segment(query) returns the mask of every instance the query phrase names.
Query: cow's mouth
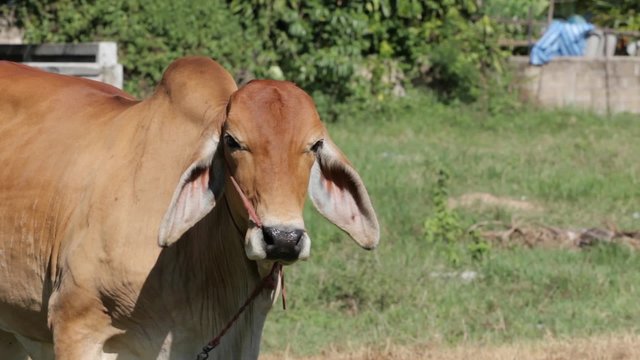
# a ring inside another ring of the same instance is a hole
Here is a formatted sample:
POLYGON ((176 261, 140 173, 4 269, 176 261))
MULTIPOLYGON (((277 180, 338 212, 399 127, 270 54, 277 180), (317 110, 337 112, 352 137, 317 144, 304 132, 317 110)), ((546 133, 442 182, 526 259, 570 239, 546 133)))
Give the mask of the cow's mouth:
POLYGON ((285 248, 279 247, 275 245, 271 245, 267 244, 266 246, 267 260, 273 260, 283 262, 293 262, 298 259, 298 255, 301 249, 301 246, 297 245, 293 248, 285 248))

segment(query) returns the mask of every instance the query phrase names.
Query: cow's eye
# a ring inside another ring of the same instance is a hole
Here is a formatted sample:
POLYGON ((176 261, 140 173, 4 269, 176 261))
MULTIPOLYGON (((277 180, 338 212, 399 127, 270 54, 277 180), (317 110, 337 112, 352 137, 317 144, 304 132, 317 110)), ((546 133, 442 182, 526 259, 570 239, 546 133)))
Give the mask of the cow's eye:
POLYGON ((234 137, 228 134, 225 134, 224 139, 226 145, 232 150, 238 150, 242 149, 242 147, 234 137))
POLYGON ((317 141, 311 146, 310 150, 315 153, 316 153, 322 148, 324 141, 323 139, 317 141))

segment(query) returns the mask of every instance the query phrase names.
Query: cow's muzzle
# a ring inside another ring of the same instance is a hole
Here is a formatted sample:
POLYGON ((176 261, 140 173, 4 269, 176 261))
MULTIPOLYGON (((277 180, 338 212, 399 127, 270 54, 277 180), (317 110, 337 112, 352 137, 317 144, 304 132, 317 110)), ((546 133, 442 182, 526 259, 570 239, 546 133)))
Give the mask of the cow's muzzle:
POLYGON ((291 262, 301 259, 305 259, 309 257, 310 245, 310 240, 307 234, 304 230, 297 228, 292 228, 285 226, 281 227, 275 226, 265 226, 261 228, 256 227, 249 230, 246 235, 245 244, 245 248, 248 258, 254 260, 269 260, 291 262))
POLYGON ((290 230, 286 230, 275 227, 264 227, 262 230, 263 234, 263 238, 266 245, 266 255, 268 260, 283 260, 290 261, 297 260, 301 250, 301 241, 305 231, 298 229, 290 230))

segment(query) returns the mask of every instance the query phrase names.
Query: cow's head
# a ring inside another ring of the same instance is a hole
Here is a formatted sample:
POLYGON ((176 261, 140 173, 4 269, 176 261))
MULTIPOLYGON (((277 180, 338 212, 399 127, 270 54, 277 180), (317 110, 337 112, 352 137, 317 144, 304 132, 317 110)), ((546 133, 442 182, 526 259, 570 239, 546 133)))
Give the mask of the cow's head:
POLYGON ((184 173, 160 228, 159 244, 165 246, 177 240, 181 234, 201 219, 218 203, 228 201, 232 217, 236 223, 248 224, 245 240, 246 256, 253 260, 272 260, 288 262, 308 258, 310 250, 310 238, 305 229, 302 214, 307 191, 318 212, 345 231, 363 248, 372 249, 378 244, 379 226, 367 192, 358 174, 330 138, 319 117, 312 99, 301 89, 289 82, 261 80, 251 82, 232 94, 221 116, 220 133, 215 132, 209 145, 184 173), (248 220, 247 206, 254 209, 262 223, 262 228, 248 220), (230 184, 232 176, 250 205, 243 206, 242 195, 230 184), (226 199, 220 199, 225 182, 226 199))
POLYGON ((254 207, 263 224, 262 228, 251 226, 245 237, 245 247, 248 258, 256 260, 267 259, 288 261, 307 258, 310 250, 310 239, 305 230, 302 213, 307 190, 315 206, 324 216, 346 231, 362 246, 369 249, 375 247, 378 241, 378 224, 367 193, 359 176, 329 138, 326 130, 320 120, 312 99, 303 91, 291 83, 276 81, 253 81, 235 93, 229 103, 222 141, 224 148, 225 160, 232 174, 254 207))

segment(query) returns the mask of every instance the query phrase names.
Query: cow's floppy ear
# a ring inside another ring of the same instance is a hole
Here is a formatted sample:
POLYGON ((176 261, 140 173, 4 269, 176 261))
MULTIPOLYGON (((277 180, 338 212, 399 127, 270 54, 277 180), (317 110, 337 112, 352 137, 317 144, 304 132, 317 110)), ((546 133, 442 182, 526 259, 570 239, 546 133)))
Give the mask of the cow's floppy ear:
POLYGON ((196 159, 182 174, 172 197, 170 205, 163 218, 159 231, 158 244, 162 246, 169 246, 179 239, 183 234, 211 211, 222 194, 224 187, 224 160, 221 148, 219 148, 219 135, 214 139, 209 139, 196 159))
POLYGON ((379 239, 379 225, 367 191, 359 175, 340 151, 329 139, 325 140, 318 144, 316 161, 312 167, 309 184, 309 195, 316 209, 325 217, 347 233, 361 246, 366 249, 372 249, 377 246, 379 239))

